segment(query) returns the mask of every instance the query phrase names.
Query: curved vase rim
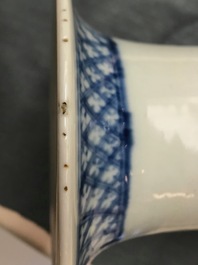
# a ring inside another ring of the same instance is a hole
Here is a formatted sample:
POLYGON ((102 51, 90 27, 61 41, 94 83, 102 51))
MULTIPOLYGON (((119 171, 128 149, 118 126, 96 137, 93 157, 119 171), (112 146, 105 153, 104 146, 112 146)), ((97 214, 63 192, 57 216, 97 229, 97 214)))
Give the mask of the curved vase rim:
POLYGON ((57 199, 58 203, 57 208, 57 233, 58 235, 54 244, 57 253, 55 253, 58 265, 68 264, 76 264, 77 246, 77 235, 78 215, 78 169, 76 165, 78 165, 77 140, 77 132, 78 134, 77 122, 76 77, 76 55, 73 17, 72 2, 71 0, 56 0, 57 34, 57 101, 58 105, 57 122, 57 199))

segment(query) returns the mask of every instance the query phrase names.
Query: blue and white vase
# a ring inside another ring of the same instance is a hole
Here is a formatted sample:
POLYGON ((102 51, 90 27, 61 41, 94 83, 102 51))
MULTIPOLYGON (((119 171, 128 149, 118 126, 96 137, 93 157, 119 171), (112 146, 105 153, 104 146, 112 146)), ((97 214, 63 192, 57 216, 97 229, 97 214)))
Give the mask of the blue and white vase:
POLYGON ((176 47, 140 44, 106 37, 92 29, 83 21, 73 14, 72 7, 70 0, 57 0, 57 102, 58 110, 55 116, 57 123, 57 170, 54 176, 56 189, 55 193, 54 222, 54 265, 87 265, 104 249, 120 241, 148 234, 170 231, 198 229, 198 195, 197 191, 198 181, 198 49, 194 47, 176 47))

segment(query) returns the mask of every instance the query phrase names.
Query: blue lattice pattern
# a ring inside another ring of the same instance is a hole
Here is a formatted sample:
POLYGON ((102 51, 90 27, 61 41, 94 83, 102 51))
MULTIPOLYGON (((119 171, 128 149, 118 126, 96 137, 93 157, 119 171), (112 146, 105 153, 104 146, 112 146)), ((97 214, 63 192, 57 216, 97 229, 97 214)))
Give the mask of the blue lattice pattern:
POLYGON ((123 72, 117 47, 114 41, 102 36, 91 29, 81 21, 77 25, 77 34, 76 38, 77 42, 78 85, 80 121, 79 128, 80 128, 79 139, 81 144, 79 149, 80 155, 80 197, 79 214, 80 218, 79 229, 79 265, 86 265, 92 257, 96 255, 101 249, 113 242, 118 241, 122 237, 125 214, 128 200, 129 171, 130 141, 129 115, 127 111, 125 99, 125 92, 123 72))

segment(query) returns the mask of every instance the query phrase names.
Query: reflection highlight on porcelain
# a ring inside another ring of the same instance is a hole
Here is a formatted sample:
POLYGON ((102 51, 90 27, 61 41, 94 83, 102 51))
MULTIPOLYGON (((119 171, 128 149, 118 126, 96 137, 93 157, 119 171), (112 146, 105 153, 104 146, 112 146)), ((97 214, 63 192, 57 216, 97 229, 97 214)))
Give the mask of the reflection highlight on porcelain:
MULTIPOLYGON (((59 154, 59 206, 58 224, 60 228, 59 240, 60 260, 60 265, 67 263, 82 265, 88 264, 98 252, 115 242, 137 236, 159 232, 192 229, 198 228, 197 194, 198 178, 198 48, 186 47, 174 47, 142 44, 107 38, 92 29, 77 17, 72 25, 72 12, 69 4, 68 19, 69 23, 63 22, 64 16, 59 14, 58 35, 59 54, 58 75, 58 101, 60 105, 65 102, 68 106, 63 105, 58 120, 58 124, 61 137, 58 142, 59 154)), ((58 10, 62 13, 69 1, 58 0, 58 10)))
POLYGON ((197 198, 198 174, 198 76, 198 48, 187 48, 163 47, 152 45, 141 45, 124 41, 117 40, 123 63, 125 72, 127 91, 127 97, 130 101, 128 106, 133 118, 133 130, 134 142, 131 159, 131 174, 129 201, 125 223, 125 237, 130 238, 139 235, 161 232, 190 229, 198 229, 198 224, 197 198))
MULTIPOLYGON (((147 116, 150 122, 159 132, 163 133, 164 137, 167 142, 171 142, 175 137, 179 137, 185 147, 198 152, 198 118, 197 120, 198 114, 198 101, 196 97, 194 100, 185 100, 189 103, 185 104, 180 103, 176 105, 160 106, 161 105, 152 106, 148 106, 147 111, 147 116)), ((177 98, 175 101, 177 102, 177 98)))
POLYGON ((180 192, 174 193, 166 192, 168 193, 156 194, 158 193, 153 194, 153 198, 156 199, 164 199, 169 198, 167 199, 178 198, 180 197, 186 199, 190 199, 195 197, 195 194, 191 193, 192 194, 187 194, 183 192, 184 193, 180 192))

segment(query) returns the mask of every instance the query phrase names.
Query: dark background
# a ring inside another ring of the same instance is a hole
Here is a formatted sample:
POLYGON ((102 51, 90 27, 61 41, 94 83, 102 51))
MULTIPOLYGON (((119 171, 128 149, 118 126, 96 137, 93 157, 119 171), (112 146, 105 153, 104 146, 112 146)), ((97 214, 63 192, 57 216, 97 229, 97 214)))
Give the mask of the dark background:
MULTIPOLYGON (((52 0, 0 0, 0 7, 0 145, 0 204, 16 210, 45 228, 49 230, 49 92, 52 61, 54 4, 52 0)), ((86 21, 105 34, 112 34, 117 37, 143 42, 165 44, 188 45, 198 45, 198 0, 192 0, 78 0, 77 8, 86 21)), ((117 264, 156 265, 160 264, 177 265, 187 264, 192 265, 198 265, 197 247, 198 243, 198 233, 194 232, 160 235, 134 240, 130 243, 125 243, 115 247, 113 254, 108 251, 99 258, 96 264, 117 264), (111 262, 105 262, 106 258, 111 258, 111 262)))

